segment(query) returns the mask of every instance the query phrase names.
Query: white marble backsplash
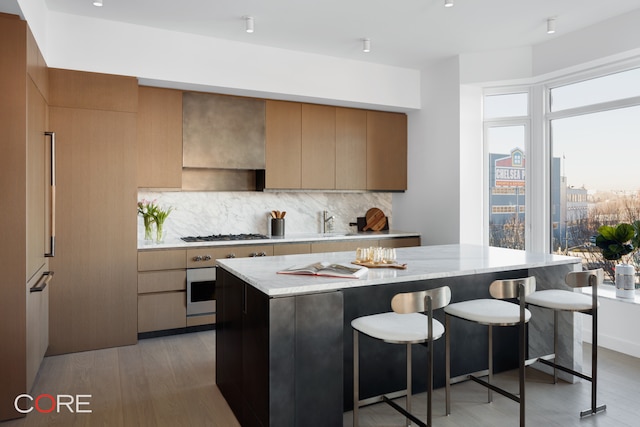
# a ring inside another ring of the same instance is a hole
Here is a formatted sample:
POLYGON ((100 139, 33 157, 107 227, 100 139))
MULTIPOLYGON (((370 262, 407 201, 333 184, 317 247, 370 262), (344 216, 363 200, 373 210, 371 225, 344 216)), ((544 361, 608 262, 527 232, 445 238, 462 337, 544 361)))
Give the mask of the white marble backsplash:
MULTIPOLYGON (((356 218, 365 216, 367 210, 373 207, 380 208, 387 216, 391 225, 392 197, 391 193, 296 192, 161 192, 139 191, 138 200, 154 200, 163 208, 174 207, 165 222, 166 238, 171 239, 186 236, 251 233, 270 234, 270 210, 286 211, 285 224, 285 234, 322 232, 322 211, 327 210, 330 216, 335 216, 332 230, 326 230, 340 233, 357 231, 355 226, 349 226, 349 222, 356 222, 356 218)), ((138 215, 138 239, 142 240, 144 236, 142 217, 138 215)))

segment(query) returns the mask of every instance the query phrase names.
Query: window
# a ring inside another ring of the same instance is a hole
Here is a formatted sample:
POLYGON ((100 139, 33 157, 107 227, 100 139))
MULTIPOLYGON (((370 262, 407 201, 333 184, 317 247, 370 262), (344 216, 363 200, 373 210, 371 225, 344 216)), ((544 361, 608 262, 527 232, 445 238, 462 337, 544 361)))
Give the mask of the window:
MULTIPOLYGON (((601 266, 613 277, 613 265, 602 261, 593 248, 593 242, 599 226, 628 222, 640 219, 640 180, 638 172, 638 161, 640 155, 640 67, 548 89, 547 122, 550 140, 551 190, 551 250, 581 257, 592 267, 601 266)), ((640 260, 637 255, 633 262, 640 267, 640 260)))

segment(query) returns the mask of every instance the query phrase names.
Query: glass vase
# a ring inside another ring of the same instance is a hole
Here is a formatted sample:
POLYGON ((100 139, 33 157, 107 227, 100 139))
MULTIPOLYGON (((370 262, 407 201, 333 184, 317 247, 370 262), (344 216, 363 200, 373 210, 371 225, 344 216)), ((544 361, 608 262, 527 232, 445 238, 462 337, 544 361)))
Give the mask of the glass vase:
POLYGON ((144 240, 145 244, 149 244, 153 243, 154 239, 152 224, 153 226, 153 220, 150 218, 145 217, 144 219, 143 217, 144 223, 144 240))
POLYGON ((156 244, 159 244, 164 243, 164 229, 163 222, 156 222, 156 241, 155 239, 156 244))

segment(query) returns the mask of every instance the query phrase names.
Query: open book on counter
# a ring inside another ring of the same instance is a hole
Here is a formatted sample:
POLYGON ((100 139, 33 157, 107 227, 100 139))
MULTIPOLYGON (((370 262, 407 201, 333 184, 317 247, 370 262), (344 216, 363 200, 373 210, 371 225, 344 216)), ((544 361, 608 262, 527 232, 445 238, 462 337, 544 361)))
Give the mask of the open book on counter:
POLYGON ((312 264, 301 266, 294 266, 284 270, 278 271, 279 274, 289 274, 306 275, 325 276, 347 278, 352 278, 356 279, 361 277, 368 272, 368 267, 347 265, 325 262, 317 262, 312 264))

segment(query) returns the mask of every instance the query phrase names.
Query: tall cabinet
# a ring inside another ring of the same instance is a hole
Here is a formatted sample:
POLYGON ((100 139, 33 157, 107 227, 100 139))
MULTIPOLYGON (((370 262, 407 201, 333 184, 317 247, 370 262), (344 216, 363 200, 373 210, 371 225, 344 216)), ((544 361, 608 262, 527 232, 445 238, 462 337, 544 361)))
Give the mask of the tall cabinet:
POLYGON ((3 133, 0 160, 0 206, 4 207, 0 224, 0 255, 3 277, 0 287, 0 311, 2 318, 0 325, 0 421, 23 416, 14 409, 14 399, 20 394, 30 391, 48 345, 48 310, 49 284, 52 277, 49 270, 49 258, 45 255, 52 250, 49 236, 53 233, 51 214, 50 152, 46 149, 50 142, 46 139, 48 80, 44 60, 26 23, 16 16, 0 14, 0 105, 0 127, 3 133))
POLYGON ((137 199, 136 168, 137 156, 136 143, 137 82, 136 78, 56 69, 49 69, 50 86, 49 115, 51 127, 56 130, 57 154, 57 252, 51 263, 56 275, 56 287, 50 291, 50 345, 48 354, 58 354, 133 344, 137 342, 137 280, 136 203, 137 199))

